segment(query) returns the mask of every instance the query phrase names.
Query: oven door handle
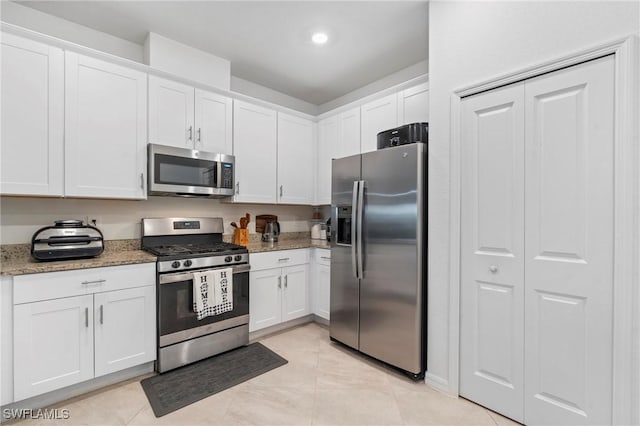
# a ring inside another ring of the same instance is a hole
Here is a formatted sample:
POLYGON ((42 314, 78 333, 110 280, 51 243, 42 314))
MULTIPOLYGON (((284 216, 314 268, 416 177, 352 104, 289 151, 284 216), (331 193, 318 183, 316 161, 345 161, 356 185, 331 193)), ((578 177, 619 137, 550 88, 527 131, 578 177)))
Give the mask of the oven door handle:
MULTIPOLYGON (((184 273, 180 272, 179 273, 165 274, 159 276, 159 284, 168 284, 183 281, 193 280, 193 272, 188 272, 184 273)), ((233 274, 248 272, 250 271, 250 265, 239 265, 231 267, 233 274)), ((197 272, 204 272, 216 270, 226 268, 213 268, 197 272)))

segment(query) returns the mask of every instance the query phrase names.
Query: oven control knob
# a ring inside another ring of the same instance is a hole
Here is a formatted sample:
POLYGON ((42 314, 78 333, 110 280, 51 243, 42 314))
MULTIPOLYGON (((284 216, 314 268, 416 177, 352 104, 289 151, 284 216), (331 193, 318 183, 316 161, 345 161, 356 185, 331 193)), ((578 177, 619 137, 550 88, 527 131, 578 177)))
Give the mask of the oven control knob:
POLYGON ((180 262, 178 261, 173 261, 171 264, 172 268, 176 268, 180 267, 180 262))
POLYGON ((184 260, 183 266, 188 267, 192 266, 192 261, 190 260, 186 260, 185 262, 184 260))
POLYGON ((240 255, 236 255, 234 258, 235 261, 240 261, 242 260, 242 256, 240 255))
POLYGON ((232 260, 232 256, 226 256, 224 260, 226 262, 231 262, 232 260))

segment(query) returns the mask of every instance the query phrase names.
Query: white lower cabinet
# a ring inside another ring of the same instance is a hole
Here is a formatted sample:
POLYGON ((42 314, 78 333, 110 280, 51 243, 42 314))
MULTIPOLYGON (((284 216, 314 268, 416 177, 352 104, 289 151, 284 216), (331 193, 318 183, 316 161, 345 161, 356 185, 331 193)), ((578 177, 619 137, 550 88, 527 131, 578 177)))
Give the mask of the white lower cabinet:
POLYGON ((93 294, 17 305, 14 308, 14 394, 17 401, 87 380, 94 376, 93 355, 94 346, 93 331, 93 294))
POLYGON ((319 249, 315 249, 313 266, 312 289, 313 313, 322 318, 328 320, 330 319, 330 258, 331 254, 329 249, 319 249))
POLYGON ((274 252, 253 254, 251 260, 253 270, 250 274, 250 331, 254 331, 304 316, 310 313, 309 292, 309 275, 308 252, 307 248, 298 250, 286 250, 274 252))
POLYGON ((155 287, 151 286, 102 293, 94 295, 95 353, 95 377, 97 377, 144 363, 155 358, 155 287))
POLYGON ((90 269, 88 277, 82 277, 83 270, 19 276, 14 278, 13 333, 14 383, 14 400, 18 401, 151 361, 155 360, 155 264, 90 269), (54 283, 64 283, 55 298, 40 288, 54 283), (123 274, 122 267, 131 278, 128 287, 121 280, 123 274), (92 280, 97 273, 101 278, 92 280))

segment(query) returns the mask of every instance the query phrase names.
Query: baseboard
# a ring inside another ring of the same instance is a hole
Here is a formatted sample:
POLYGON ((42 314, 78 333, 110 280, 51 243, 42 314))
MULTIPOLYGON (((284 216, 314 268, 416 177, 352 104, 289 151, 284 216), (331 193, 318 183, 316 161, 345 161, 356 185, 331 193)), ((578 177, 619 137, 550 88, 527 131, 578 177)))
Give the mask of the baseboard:
POLYGON ((323 326, 328 328, 330 324, 330 321, 326 319, 314 314, 313 317, 313 321, 323 326))
POLYGON ((150 373, 154 371, 154 363, 153 361, 103 376, 94 379, 36 396, 2 406, 2 410, 7 409, 37 409, 46 407, 113 384, 127 380, 150 373))
POLYGON ((311 322, 314 322, 323 327, 328 328, 330 323, 329 321, 315 314, 310 314, 303 317, 299 318, 259 330, 250 333, 249 336, 250 344, 266 336, 280 332, 304 324, 311 322))
POLYGON ((457 397, 458 395, 452 393, 449 387, 449 382, 438 376, 436 376, 426 371, 425 376, 425 380, 426 384, 436 390, 453 397, 457 397))

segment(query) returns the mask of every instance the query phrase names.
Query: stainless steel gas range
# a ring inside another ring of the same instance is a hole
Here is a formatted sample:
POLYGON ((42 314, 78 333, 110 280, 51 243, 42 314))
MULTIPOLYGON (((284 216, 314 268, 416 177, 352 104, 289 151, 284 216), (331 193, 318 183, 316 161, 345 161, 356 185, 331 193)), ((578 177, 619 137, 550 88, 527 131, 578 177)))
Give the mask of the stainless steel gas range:
POLYGON ((158 348, 156 370, 160 373, 248 344, 249 337, 249 254, 246 247, 228 243, 222 241, 223 223, 221 218, 142 218, 142 249, 158 256, 157 265, 157 308, 158 348), (194 273, 207 271, 231 267, 233 274, 233 310, 198 320, 193 308, 193 283, 194 273))

